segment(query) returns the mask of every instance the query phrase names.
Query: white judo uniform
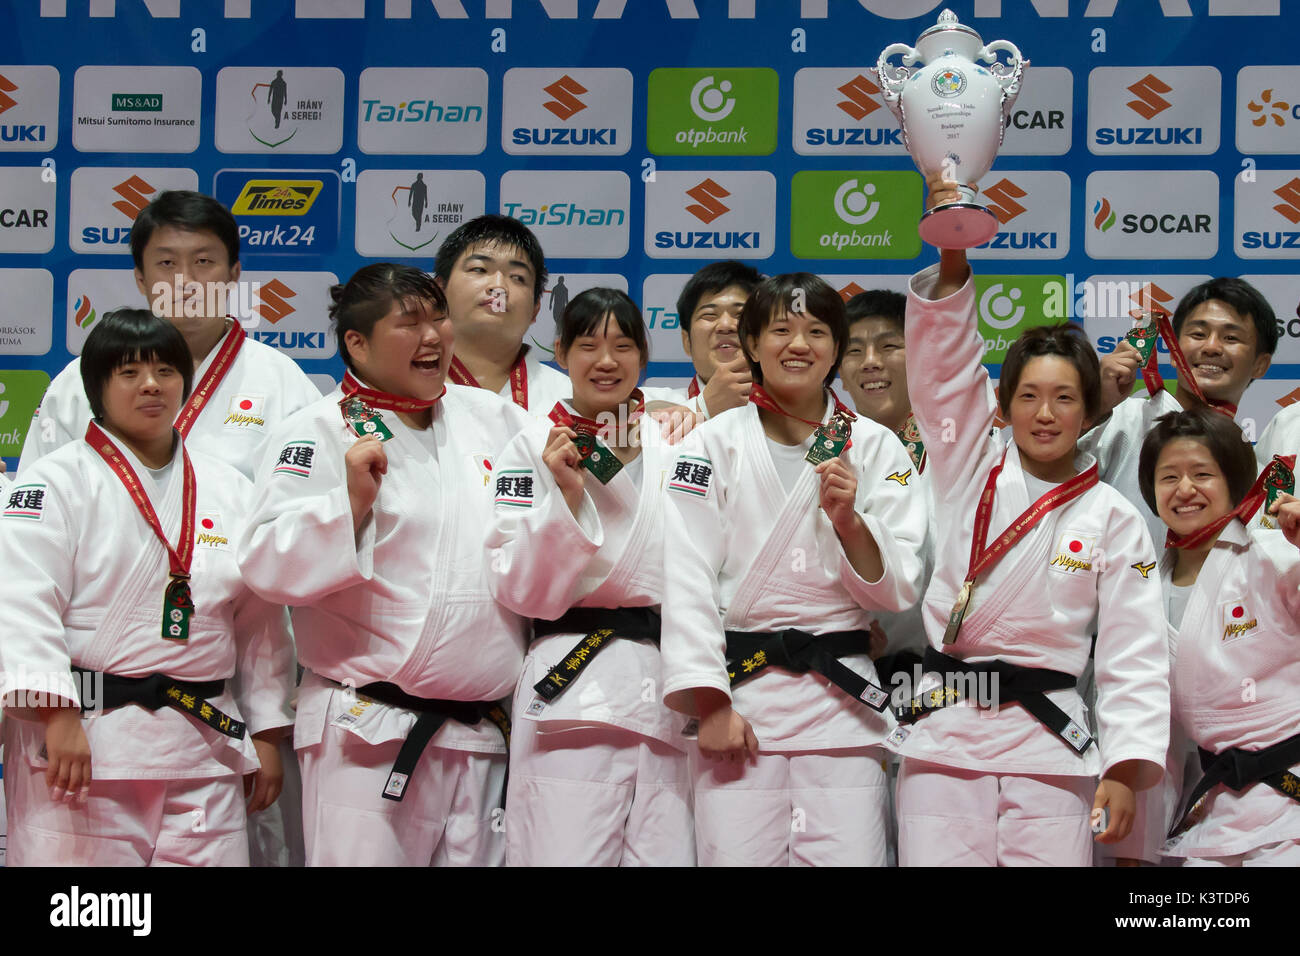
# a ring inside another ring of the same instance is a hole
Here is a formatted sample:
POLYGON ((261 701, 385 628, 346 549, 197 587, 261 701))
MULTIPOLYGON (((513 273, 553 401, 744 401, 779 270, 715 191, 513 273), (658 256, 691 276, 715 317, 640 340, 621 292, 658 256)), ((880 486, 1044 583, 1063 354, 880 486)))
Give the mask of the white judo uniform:
MULTIPOLYGON (((1140 514, 1114 489, 1101 482, 1045 516, 1012 550, 978 578, 956 644, 942 644, 948 618, 968 568, 976 504, 991 470, 1002 460, 987 541, 991 543, 1032 503, 1018 449, 1011 443, 1003 452, 987 439, 997 404, 982 361, 983 345, 976 328, 973 280, 942 301, 923 298, 937 272, 935 266, 914 276, 908 302, 907 365, 913 409, 926 443, 936 511, 936 567, 922 607, 927 634, 934 649, 973 663, 993 660, 1079 675, 1087 662, 1095 621, 1100 740, 1081 755, 1016 703, 988 710, 963 703, 937 710, 891 736, 889 744, 905 757, 898 789, 902 865, 1022 863, 1087 865, 1092 855, 1088 821, 1095 785, 1092 777, 1123 760, 1143 760, 1163 767, 1169 723, 1168 665, 1153 548, 1140 514)), ((1049 691, 1046 696, 1078 724, 1085 724, 1084 704, 1075 689, 1049 691)), ((1081 471, 1093 462, 1081 453, 1075 463, 1081 471)))
MULTIPOLYGON (((269 433, 285 418, 320 398, 319 391, 294 360, 254 339, 245 337, 230 367, 194 421, 186 439, 187 448, 226 462, 251 481, 269 433)), ((92 415, 83 385, 77 357, 53 378, 25 440, 19 469, 23 471, 45 455, 71 441, 80 440, 92 415)), ((284 790, 275 804, 249 818, 250 857, 254 866, 302 865, 301 783, 290 740, 280 748, 285 770, 284 790)), ((194 372, 192 402, 204 377, 218 359, 226 340, 221 340, 194 372)))
POLYGON ((394 437, 384 445, 388 463, 373 509, 355 535, 343 457, 357 438, 341 417, 339 389, 280 425, 260 468, 255 507, 237 551, 248 585, 269 599, 293 606, 300 661, 308 670, 300 690, 295 733, 303 770, 305 835, 309 865, 498 863, 504 852, 500 803, 506 748, 501 732, 487 719, 471 725, 448 719, 425 750, 400 802, 382 798, 390 769, 417 716, 414 711, 360 699, 352 688, 388 681, 417 698, 492 702, 513 693, 525 650, 525 623, 491 598, 483 558, 483 537, 491 520, 491 481, 495 459, 511 437, 529 421, 527 413, 482 390, 449 384, 426 429, 410 429, 392 412, 381 413, 394 437))
MULTIPOLYGON (((1198 574, 1178 628, 1170 627, 1173 705, 1179 722, 1198 746, 1216 754, 1232 747, 1257 751, 1300 733, 1300 703, 1295 692, 1300 679, 1300 659, 1295 640, 1300 631, 1300 551, 1279 533, 1247 529, 1236 519, 1224 528, 1198 574)), ((1212 788, 1192 818, 1196 822, 1169 841, 1167 854, 1206 864, 1259 863, 1294 866, 1300 863, 1300 804, 1262 781, 1237 792, 1222 784, 1212 788)), ((1162 586, 1169 587, 1176 554, 1170 549, 1160 564, 1162 586)))
POLYGON ((1256 457, 1262 469, 1276 455, 1300 455, 1300 403, 1294 403, 1277 412, 1260 435, 1256 447, 1256 457))
MULTIPOLYGON (((512 865, 694 865, 695 858, 684 718, 662 704, 660 650, 653 641, 620 638, 598 651, 569 688, 548 703, 532 689, 582 641, 586 633, 568 632, 540 636, 529 648, 515 698, 507 814, 507 862, 512 865)), ((639 457, 604 484, 587 473, 581 511, 576 521, 542 456, 553 423, 539 419, 514 438, 497 461, 494 523, 487 539, 489 578, 495 598, 525 617, 555 620, 571 608, 658 608, 663 598, 663 490, 676 450, 649 436, 639 457)))
MULTIPOLYGON (((864 417, 853 421, 852 446, 840 456, 859 479, 856 506, 880 550, 885 571, 878 581, 863 581, 850 563, 829 519, 819 506, 820 478, 808 463, 788 493, 774 463, 756 405, 724 411, 689 435, 670 473, 665 512, 665 587, 662 643, 665 703, 689 716, 695 713, 694 689, 708 687, 728 695, 736 711, 749 720, 760 745, 757 759, 743 763, 705 762, 692 747, 697 845, 700 864, 784 865, 791 863, 835 865, 882 865, 885 860, 885 779, 879 746, 894 726, 890 712, 876 713, 814 671, 798 673, 772 666, 730 689, 725 652, 725 630, 761 632, 796 628, 816 635, 868 628, 876 610, 901 610, 917 600, 922 567, 920 553, 926 532, 926 505, 907 452, 891 432, 864 417)), ((875 683, 878 679, 868 655, 843 657, 842 663, 875 683)))
MULTIPOLYGON (((288 416, 319 399, 320 392, 293 359, 253 339, 246 337, 232 365, 192 426, 185 443, 191 452, 200 452, 230 464, 251 481, 268 435, 288 416)), ((19 473, 58 447, 81 439, 92 416, 82 382, 79 357, 74 359, 51 381, 24 442, 19 473)), ((220 352, 220 342, 194 372, 195 389, 220 352)))
MULTIPOLYGON (((10 619, 22 626, 0 643, 0 662, 6 695, 19 691, 49 691, 93 708, 94 685, 84 695, 69 669, 73 665, 126 678, 162 674, 181 681, 227 680, 226 689, 209 704, 248 726, 244 739, 237 741, 168 706, 152 712, 136 704, 85 713, 82 724, 91 749, 93 778, 85 807, 52 802, 45 782, 44 725, 8 715, 4 722, 9 862, 16 865, 48 864, 131 865, 147 864, 248 865, 242 775, 259 767, 250 734, 292 725, 293 654, 282 610, 246 589, 235 561, 234 543, 249 509, 254 488, 233 467, 191 451, 197 486, 196 541, 190 580, 195 609, 186 643, 162 639, 163 593, 169 578, 168 555, 114 472, 86 442, 77 440, 27 468, 7 497, 0 523, 0 595, 10 619)), ((116 439, 112 440, 140 478, 169 542, 175 545, 181 528, 183 483, 180 444, 160 486, 138 459, 116 439)))

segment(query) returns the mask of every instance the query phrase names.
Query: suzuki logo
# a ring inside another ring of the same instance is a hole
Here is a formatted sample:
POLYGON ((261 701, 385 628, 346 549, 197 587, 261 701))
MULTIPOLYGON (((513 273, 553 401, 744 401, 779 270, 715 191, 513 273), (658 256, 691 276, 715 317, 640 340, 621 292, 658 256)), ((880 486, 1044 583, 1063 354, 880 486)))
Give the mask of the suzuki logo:
POLYGON ((542 105, 561 120, 566 121, 579 112, 588 107, 577 96, 589 91, 566 73, 558 80, 542 89, 555 99, 542 105))
POLYGON ((1148 282, 1142 285, 1137 292, 1130 296, 1130 300, 1134 303, 1135 308, 1129 312, 1131 318, 1137 319, 1148 314, 1160 313, 1167 317, 1171 314, 1165 304, 1173 302, 1173 296, 1154 283, 1148 282))
POLYGON ((848 285, 838 290, 840 297, 846 302, 855 296, 867 291, 856 283, 851 281, 848 285))
POLYGON ((273 279, 270 283, 261 286, 258 292, 259 305, 252 310, 254 314, 274 324, 295 311, 294 307, 288 304, 285 300, 296 296, 295 292, 278 279, 273 279))
POLYGON ((1152 74, 1148 74, 1140 80, 1127 88, 1138 98, 1126 104, 1132 109, 1148 120, 1172 106, 1161 94, 1169 93, 1173 89, 1152 74))
POLYGON ((156 189, 137 175, 133 176, 112 188, 122 199, 113 203, 113 207, 133 222, 140 212, 149 204, 150 200, 156 189))
POLYGON ((0 113, 4 112, 16 105, 16 100, 6 94, 18 91, 18 86, 0 73, 0 113))
POLYGON ((860 73, 850 81, 836 89, 847 98, 835 105, 856 120, 860 121, 882 106, 872 97, 881 93, 880 88, 860 73))
POLYGON ((1278 405, 1283 407, 1300 402, 1300 387, 1297 388, 1276 400, 1278 405))
POLYGON ((710 178, 686 191, 686 195, 696 200, 698 204, 693 204, 686 206, 686 210, 706 224, 710 224, 719 217, 730 210, 726 205, 719 201, 723 197, 730 196, 729 192, 710 178))
POLYGON ((1300 178, 1295 178, 1273 192, 1283 200, 1284 204, 1275 205, 1273 209, 1294 225, 1300 223, 1300 178))
POLYGON ((731 82, 725 80, 715 85, 715 78, 711 75, 699 80, 692 89, 690 96, 690 104, 693 111, 700 119, 709 122, 717 122, 727 117, 732 111, 736 102, 734 97, 726 96, 732 89, 731 82))
POLYGON ((985 191, 984 194, 990 209, 1003 225, 1026 211, 1026 207, 1020 204, 1016 200, 1026 197, 1027 193, 1011 181, 1004 178, 985 191))

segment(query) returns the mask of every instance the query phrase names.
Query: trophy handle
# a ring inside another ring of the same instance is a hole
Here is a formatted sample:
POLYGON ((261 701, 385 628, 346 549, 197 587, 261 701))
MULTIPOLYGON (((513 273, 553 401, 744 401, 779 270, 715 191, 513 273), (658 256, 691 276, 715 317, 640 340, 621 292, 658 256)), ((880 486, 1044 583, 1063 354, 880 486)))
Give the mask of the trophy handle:
POLYGON ((876 70, 884 99, 891 108, 898 102, 906 81, 910 76, 912 71, 908 68, 918 61, 919 53, 912 47, 900 42, 886 47, 879 56, 876 70), (902 67, 895 67, 888 62, 889 57, 902 53, 902 67))
POLYGON ((1019 92, 1024 69, 1029 63, 1014 44, 1006 40, 995 40, 984 46, 974 58, 990 63, 990 73, 1001 88, 1001 107, 998 143, 1000 148, 1004 140, 1007 117, 1019 92), (995 55, 1000 51, 1010 54, 1010 64, 1002 64, 995 55))

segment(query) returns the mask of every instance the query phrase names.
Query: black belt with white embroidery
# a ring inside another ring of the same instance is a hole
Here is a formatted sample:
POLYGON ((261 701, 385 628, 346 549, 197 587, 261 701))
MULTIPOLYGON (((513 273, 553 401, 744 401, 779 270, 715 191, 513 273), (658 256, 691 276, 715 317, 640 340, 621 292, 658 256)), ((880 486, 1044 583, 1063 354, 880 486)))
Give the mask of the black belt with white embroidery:
POLYGON ((510 722, 505 710, 498 702, 457 701, 419 698, 402 691, 397 685, 387 682, 376 682, 356 688, 356 694, 384 704, 413 711, 419 715, 406 738, 393 765, 382 795, 385 799, 401 801, 410 778, 430 740, 449 718, 468 725, 474 725, 486 718, 499 728, 508 746, 510 738, 510 722))
POLYGON ((72 670, 81 680, 102 681, 101 707, 106 710, 133 703, 155 712, 163 706, 170 707, 229 737, 239 740, 244 738, 246 730, 245 724, 232 718, 209 703, 209 699, 219 696, 224 690, 225 680, 215 680, 199 682, 179 680, 160 674, 149 675, 144 677, 123 677, 73 666, 72 670))
POLYGON ((536 619, 532 622, 534 639, 558 633, 584 633, 584 638, 534 686, 534 691, 547 702, 553 701, 571 685, 600 650, 617 638, 650 640, 659 644, 661 623, 660 613, 649 607, 615 608, 574 607, 555 621, 536 619))
POLYGON ((1170 838, 1190 825, 1188 818, 1196 804, 1216 785, 1223 784, 1238 793, 1261 781, 1294 801, 1300 802, 1300 778, 1291 772, 1290 768, 1300 763, 1300 733, 1271 746, 1259 750, 1229 749, 1217 754, 1198 748, 1201 765, 1204 775, 1195 787, 1185 805, 1185 809, 1169 832, 1170 838))
POLYGON ((922 663, 925 672, 937 672, 943 676, 943 685, 914 698, 896 709, 895 716, 900 723, 911 724, 936 710, 955 704, 966 696, 964 690, 970 690, 970 681, 962 678, 978 678, 984 675, 996 675, 996 705, 1018 703, 1081 756, 1094 741, 1089 733, 1046 696, 1047 691, 1066 689, 1076 687, 1077 679, 1069 674, 1048 669, 1024 667, 997 660, 979 663, 971 663, 927 647, 922 663))
POLYGON ((775 666, 799 673, 815 671, 823 675, 845 693, 877 712, 882 712, 888 704, 888 694, 880 687, 842 663, 838 658, 869 654, 870 636, 864 629, 818 635, 792 628, 777 632, 757 632, 725 631, 728 676, 732 687, 756 675, 768 667, 775 666))

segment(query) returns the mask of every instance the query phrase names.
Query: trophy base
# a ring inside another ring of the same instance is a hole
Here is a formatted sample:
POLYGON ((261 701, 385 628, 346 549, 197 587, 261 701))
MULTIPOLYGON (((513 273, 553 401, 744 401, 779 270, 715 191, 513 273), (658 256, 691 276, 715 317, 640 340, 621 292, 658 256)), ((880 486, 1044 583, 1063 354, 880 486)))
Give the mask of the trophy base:
POLYGON ((918 229, 921 238, 928 244, 940 249, 968 249, 982 245, 992 240, 998 231, 999 221, 988 208, 976 202, 953 202, 936 206, 922 216, 918 229))

